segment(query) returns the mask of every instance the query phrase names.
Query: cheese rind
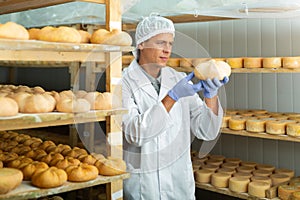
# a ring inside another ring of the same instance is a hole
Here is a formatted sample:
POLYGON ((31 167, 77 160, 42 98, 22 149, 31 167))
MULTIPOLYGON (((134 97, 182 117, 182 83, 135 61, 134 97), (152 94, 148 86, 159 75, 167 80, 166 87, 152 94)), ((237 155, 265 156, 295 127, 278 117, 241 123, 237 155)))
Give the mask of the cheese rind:
POLYGON ((267 183, 263 182, 259 182, 253 181, 255 182, 250 182, 248 185, 248 194, 256 197, 265 198, 266 196, 266 190, 270 188, 270 185, 267 183))
POLYGON ((247 192, 248 189, 248 185, 250 182, 249 178, 239 177, 231 177, 229 180, 229 190, 230 190, 234 192, 240 193, 247 192))

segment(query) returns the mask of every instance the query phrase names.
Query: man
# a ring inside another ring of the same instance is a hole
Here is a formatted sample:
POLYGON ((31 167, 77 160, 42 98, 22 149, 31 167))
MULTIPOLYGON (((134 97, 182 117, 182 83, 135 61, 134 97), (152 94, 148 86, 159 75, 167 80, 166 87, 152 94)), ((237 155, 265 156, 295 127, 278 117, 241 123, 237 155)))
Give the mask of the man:
POLYGON ((217 79, 202 81, 192 85, 193 73, 186 75, 166 66, 167 61, 170 57, 175 34, 173 22, 163 17, 153 15, 143 19, 136 28, 136 43, 137 49, 134 53, 135 58, 130 65, 124 72, 122 81, 123 97, 123 106, 130 112, 123 117, 124 145, 124 158, 132 177, 124 181, 124 196, 126 200, 138 200, 142 199, 149 200, 169 200, 173 199, 184 200, 195 199, 195 186, 190 153, 191 133, 201 140, 212 140, 217 137, 222 120, 223 112, 217 96, 218 89, 224 84, 228 82, 228 76, 221 81, 217 79), (205 99, 203 102, 196 92, 203 91, 205 99))

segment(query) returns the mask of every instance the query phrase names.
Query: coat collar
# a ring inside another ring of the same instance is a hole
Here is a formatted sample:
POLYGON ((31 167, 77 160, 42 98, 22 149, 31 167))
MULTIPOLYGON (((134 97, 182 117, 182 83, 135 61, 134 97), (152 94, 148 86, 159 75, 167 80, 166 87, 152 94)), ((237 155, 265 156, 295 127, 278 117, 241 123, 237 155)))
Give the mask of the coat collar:
POLYGON ((175 78, 175 74, 171 72, 172 71, 167 69, 169 68, 162 68, 161 75, 162 79, 161 80, 161 86, 159 96, 152 85, 150 81, 142 71, 141 68, 135 59, 131 62, 131 63, 128 68, 128 75, 132 80, 136 82, 136 84, 146 92, 153 98, 156 100, 161 101, 166 95, 169 90, 174 86, 176 82, 175 78))

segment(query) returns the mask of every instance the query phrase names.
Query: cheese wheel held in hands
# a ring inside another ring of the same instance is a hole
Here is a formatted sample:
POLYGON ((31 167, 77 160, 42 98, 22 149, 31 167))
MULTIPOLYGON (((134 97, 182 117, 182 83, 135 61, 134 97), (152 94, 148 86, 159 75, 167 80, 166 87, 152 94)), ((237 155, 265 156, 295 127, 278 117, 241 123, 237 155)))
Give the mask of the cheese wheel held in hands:
POLYGON ((203 62, 199 64, 195 67, 194 72, 195 75, 198 79, 203 80, 212 79, 216 77, 220 80, 223 80, 225 76, 229 77, 231 73, 231 68, 226 62, 222 61, 217 61, 213 59, 210 60, 206 62, 203 62))

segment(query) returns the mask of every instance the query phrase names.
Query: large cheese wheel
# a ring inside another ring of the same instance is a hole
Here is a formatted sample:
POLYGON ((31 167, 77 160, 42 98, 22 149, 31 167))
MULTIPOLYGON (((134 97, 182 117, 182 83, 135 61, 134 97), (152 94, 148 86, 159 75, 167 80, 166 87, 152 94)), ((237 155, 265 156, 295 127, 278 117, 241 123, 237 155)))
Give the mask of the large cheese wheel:
POLYGON ((266 196, 266 189, 267 191, 270 187, 271 186, 267 183, 265 182, 261 182, 253 181, 255 182, 250 182, 248 185, 248 194, 253 196, 261 198, 265 198, 266 196))
POLYGON ((226 158, 225 161, 225 163, 232 163, 238 165, 240 164, 241 160, 240 158, 226 158))
POLYGON ((226 61, 230 66, 232 68, 242 68, 243 66, 243 58, 227 58, 226 61))
POLYGON ((286 126, 286 122, 282 121, 277 121, 277 120, 275 121, 270 121, 266 122, 266 131, 267 133, 276 135, 285 134, 286 126))
POLYGON ((256 169, 254 167, 246 166, 240 166, 236 168, 237 172, 250 173, 251 173, 256 169))
POLYGON ((248 188, 248 185, 250 182, 249 178, 241 177, 231 177, 229 180, 229 190, 233 191, 234 192, 240 193, 247 192, 248 188))
POLYGON ((225 116, 223 116, 221 128, 227 128, 229 123, 229 119, 232 117, 228 115, 225 116))
POLYGON ((29 38, 29 34, 25 27, 24 27, 21 25, 14 22, 7 22, 4 24, 0 24, 0 38, 15 39, 24 40, 28 40, 29 38))
POLYGON ((224 162, 221 160, 213 159, 209 159, 205 161, 206 164, 217 165, 215 166, 219 166, 224 162))
POLYGON ((270 177, 264 176, 253 176, 249 179, 251 179, 251 181, 262 182, 266 182, 267 183, 271 186, 272 185, 272 181, 270 177))
POLYGON ((294 170, 287 169, 281 168, 276 168, 274 173, 277 174, 285 174, 289 176, 291 178, 293 178, 295 174, 294 170))
POLYGON ((210 60, 206 62, 203 62, 196 66, 194 70, 194 73, 197 78, 201 80, 205 80, 209 79, 218 78, 219 80, 223 80, 225 76, 229 77, 231 73, 231 69, 229 65, 225 62, 221 61, 217 61, 213 59, 210 60))
POLYGON ((282 66, 282 62, 281 57, 265 57, 267 58, 263 58, 263 68, 280 68, 282 66))
POLYGON ((257 164, 256 162, 248 161, 243 161, 239 164, 242 166, 246 166, 255 168, 257 164))
POLYGON ((238 164, 234 163, 224 163, 220 166, 223 168, 234 169, 235 170, 238 166, 238 164))
POLYGON ((300 135, 300 122, 295 123, 288 124, 287 123, 286 130, 287 135, 292 136, 299 137, 300 135))
POLYGON ((230 175, 234 175, 232 174, 236 173, 236 170, 231 168, 225 168, 227 167, 223 168, 220 168, 216 171, 219 173, 226 173, 230 175))
POLYGON ((206 169, 201 169, 194 172, 196 182, 201 183, 210 183, 211 181, 211 175, 215 173, 214 172, 210 170, 206 169))
POLYGON ((291 68, 291 69, 295 68, 299 68, 300 66, 300 57, 284 57, 283 56, 282 61, 283 68, 291 68))
POLYGON ((235 174, 234 172, 233 177, 241 177, 250 179, 253 175, 252 174, 252 173, 238 172, 236 173, 235 174))
POLYGON ((14 189, 21 184, 23 177, 23 175, 21 171, 17 169, 9 168, 1 168, 0 171, 0 194, 5 194, 14 189))
POLYGON ((268 171, 272 173, 275 169, 276 168, 272 165, 264 164, 257 164, 256 167, 258 170, 264 170, 268 171))
POLYGON ((216 187, 219 188, 227 188, 228 186, 229 180, 231 176, 231 174, 225 173, 218 173, 220 172, 212 174, 211 179, 211 184, 216 187))
POLYGON ((266 170, 259 169, 255 170, 252 172, 254 176, 262 176, 267 177, 271 175, 272 173, 273 172, 266 170))
POLYGON ((229 119, 229 121, 228 125, 230 129, 235 130, 245 130, 246 126, 246 120, 245 118, 237 117, 231 117, 233 118, 229 119))
POLYGON ((19 107, 18 106, 17 102, 11 98, 7 97, 0 97, 0 117, 5 117, 14 116, 18 114, 19 107))
POLYGON ((204 165, 202 165, 201 168, 204 169, 210 170, 210 171, 214 172, 220 167, 218 165, 206 164, 204 165))
POLYGON ((271 175, 270 176, 271 180, 272 178, 272 184, 273 186, 278 185, 285 182, 289 181, 290 179, 289 175, 283 174, 273 174, 271 175))
POLYGON ((246 130, 250 132, 256 132, 254 133, 261 132, 265 132, 265 122, 264 120, 256 119, 247 119, 246 122, 246 130))
POLYGON ((115 29, 114 29, 111 31, 109 31, 105 29, 99 29, 92 33, 90 41, 92 42, 90 43, 101 44, 116 45, 125 46, 129 46, 132 44, 132 40, 131 36, 127 33, 126 32, 115 29))
POLYGON ((290 200, 291 197, 293 193, 297 191, 297 188, 295 186, 285 185, 279 185, 278 188, 278 197, 282 200, 290 200))
POLYGON ((261 68, 262 66, 262 58, 256 57, 245 57, 244 60, 244 68, 261 68))

